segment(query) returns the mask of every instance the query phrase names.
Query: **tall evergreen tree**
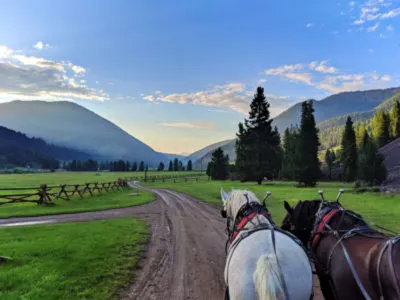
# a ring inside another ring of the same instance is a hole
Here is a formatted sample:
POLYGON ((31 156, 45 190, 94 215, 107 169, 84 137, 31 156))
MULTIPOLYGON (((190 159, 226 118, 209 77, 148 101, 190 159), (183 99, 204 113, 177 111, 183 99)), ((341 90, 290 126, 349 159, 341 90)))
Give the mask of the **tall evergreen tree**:
POLYGON ((189 160, 187 164, 187 169, 186 167, 187 171, 192 171, 192 160, 189 160))
POLYGON ((328 149, 325 154, 325 161, 327 165, 329 173, 329 180, 331 180, 332 176, 332 171, 334 164, 334 163, 336 159, 335 152, 328 149))
POLYGON ((168 171, 173 171, 173 162, 170 160, 169 164, 168 171))
POLYGON ((281 174, 281 178, 291 180, 297 180, 299 173, 299 158, 298 151, 300 139, 299 132, 298 128, 292 128, 285 130, 283 141, 283 154, 281 174))
POLYGON ((378 111, 375 115, 372 120, 373 135, 376 141, 377 141, 378 147, 381 147, 390 142, 390 120, 388 114, 383 111, 378 111))
POLYGON ((181 171, 185 170, 184 169, 182 161, 179 160, 178 166, 178 170, 181 171))
POLYGON ((391 135, 392 139, 395 139, 400 137, 400 104, 398 100, 396 100, 390 112, 390 119, 391 131, 391 135))
POLYGON ((300 131, 299 138, 299 169, 298 182, 305 186, 315 186, 317 182, 321 175, 320 167, 320 163, 318 157, 318 149, 319 145, 318 129, 316 128, 316 124, 314 116, 313 101, 306 101, 302 103, 302 110, 300 131))
POLYGON ((163 171, 165 166, 163 162, 160 162, 158 167, 157 170, 158 171, 163 171))
POLYGON ((129 161, 126 161, 125 164, 125 171, 130 171, 131 170, 131 166, 129 161))
POLYGON ((132 171, 135 171, 133 172, 137 171, 138 165, 137 167, 137 162, 135 161, 132 166, 132 171))
POLYGON ((214 180, 223 180, 227 179, 229 172, 229 159, 228 155, 225 155, 222 149, 220 147, 213 151, 211 160, 210 171, 211 178, 214 180))
POLYGON ((176 158, 175 158, 173 163, 174 169, 174 171, 179 171, 179 160, 176 158))
POLYGON ((340 160, 342 164, 342 180, 347 181, 345 182, 350 182, 355 180, 357 175, 357 149, 355 133, 353 126, 353 121, 352 123, 351 117, 348 117, 346 123, 344 131, 342 136, 340 160))
POLYGON ((356 134, 356 141, 357 149, 360 149, 366 130, 365 126, 360 125, 358 126, 357 126, 355 130, 356 134))
POLYGON ((377 185, 382 183, 386 179, 387 175, 387 171, 385 166, 383 162, 384 160, 383 155, 378 152, 378 149, 375 143, 369 136, 367 132, 365 132, 362 144, 360 148, 358 164, 358 178, 363 181, 371 185, 377 185))
POLYGON ((236 145, 237 158, 236 161, 237 169, 243 180, 256 180, 260 185, 264 177, 274 178, 278 175, 281 165, 281 157, 280 136, 276 127, 272 129, 272 119, 270 119, 269 104, 264 95, 264 88, 258 87, 250 106, 249 118, 245 120, 244 127, 242 123, 239 123, 238 141, 236 145))
POLYGON ((139 167, 139 171, 144 171, 145 170, 144 161, 141 161, 139 167))

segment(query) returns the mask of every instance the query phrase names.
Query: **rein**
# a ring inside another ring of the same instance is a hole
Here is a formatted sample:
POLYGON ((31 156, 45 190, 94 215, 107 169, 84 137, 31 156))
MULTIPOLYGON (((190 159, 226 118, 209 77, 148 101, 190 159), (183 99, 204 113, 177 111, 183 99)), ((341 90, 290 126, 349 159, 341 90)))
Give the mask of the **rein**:
MULTIPOLYGON (((327 206, 323 209, 318 211, 310 241, 311 241, 311 248, 315 250, 319 244, 322 234, 331 234, 338 239, 331 251, 330 251, 326 268, 325 273, 330 277, 329 273, 332 257, 336 248, 340 245, 347 263, 356 282, 361 292, 365 299, 372 299, 366 290, 359 277, 352 262, 349 254, 343 242, 343 240, 359 235, 370 238, 378 238, 382 239, 386 237, 384 234, 368 226, 357 227, 349 230, 339 230, 346 214, 361 221, 365 220, 359 215, 344 209, 339 205, 334 205, 334 207, 327 206), (336 229, 333 229, 329 224, 332 219, 340 212, 342 213, 336 229)), ((400 288, 398 284, 396 284, 396 273, 395 275, 392 259, 392 249, 394 244, 400 241, 400 236, 396 236, 386 241, 379 255, 377 270, 379 289, 380 295, 380 299, 384 299, 383 294, 383 290, 379 270, 384 251, 388 249, 389 264, 391 275, 394 280, 396 292, 400 298, 400 288)))

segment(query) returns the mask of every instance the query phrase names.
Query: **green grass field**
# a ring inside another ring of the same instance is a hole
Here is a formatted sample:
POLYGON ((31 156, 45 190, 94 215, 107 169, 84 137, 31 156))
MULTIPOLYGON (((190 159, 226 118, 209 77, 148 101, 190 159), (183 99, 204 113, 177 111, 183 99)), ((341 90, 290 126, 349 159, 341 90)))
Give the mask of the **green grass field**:
POLYGON ((131 189, 124 189, 126 190, 115 192, 108 192, 90 197, 88 194, 82 199, 75 197, 69 201, 60 199, 56 201, 54 206, 49 206, 39 205, 32 203, 26 203, 8 204, 0 206, 0 218, 23 216, 32 216, 80 212, 95 211, 144 204, 155 199, 154 195, 145 191, 139 191, 139 196, 132 196, 131 194, 138 191, 131 189))
MULTIPOLYGON (((144 178, 144 172, 101 172, 98 177, 95 172, 57 172, 55 173, 46 173, 24 174, 0 174, 0 188, 32 187, 37 187, 43 184, 49 185, 47 186, 65 184, 80 184, 92 182, 108 182, 117 180, 118 178, 131 177, 139 177, 144 178)), ((149 171, 146 176, 170 176, 174 175, 179 176, 187 176, 199 174, 200 173, 195 171, 191 172, 172 172, 164 171, 160 172, 154 171, 149 171)))
POLYGON ((334 200, 338 192, 339 188, 343 187, 349 192, 342 195, 341 202, 344 207, 353 210, 361 215, 369 221, 396 231, 400 233, 400 195, 391 195, 376 193, 366 193, 358 194, 352 193, 353 185, 338 183, 320 183, 316 188, 297 188, 293 182, 276 182, 260 186, 255 183, 243 183, 236 181, 199 181, 201 182, 175 183, 149 183, 147 186, 167 188, 188 194, 200 200, 216 205, 221 206, 220 190, 222 186, 226 190, 230 191, 232 187, 239 189, 247 189, 255 192, 259 199, 263 199, 267 191, 273 192, 268 200, 267 205, 271 212, 276 223, 280 225, 285 213, 283 206, 283 201, 286 200, 293 205, 299 200, 304 200, 319 199, 318 190, 323 189, 327 200, 334 200))
POLYGON ((112 220, 79 223, 8 228, 0 228, 0 255, 12 257, 12 260, 0 264, 0 299, 27 299, 31 300, 40 299, 111 299, 118 298, 118 293, 132 281, 132 272, 141 257, 147 241, 149 232, 144 222, 129 218, 112 220))

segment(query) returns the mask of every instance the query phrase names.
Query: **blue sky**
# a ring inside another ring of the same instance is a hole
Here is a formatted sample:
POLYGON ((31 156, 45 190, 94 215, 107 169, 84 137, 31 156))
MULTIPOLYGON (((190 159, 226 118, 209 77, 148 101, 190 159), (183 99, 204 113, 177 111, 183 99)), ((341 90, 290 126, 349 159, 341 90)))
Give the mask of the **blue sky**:
POLYGON ((321 0, 294 1, 290 0, 219 1, 215 0, 187 1, 35 1, 3 0, 0 5, 0 101, 41 99, 50 101, 65 100, 74 101, 109 119, 158 151, 177 153, 191 152, 211 143, 234 137, 238 122, 244 118, 256 87, 262 84, 271 103, 271 111, 274 116, 299 101, 310 98, 321 99, 331 94, 344 91, 400 86, 399 66, 400 62, 400 0, 341 1, 321 0))

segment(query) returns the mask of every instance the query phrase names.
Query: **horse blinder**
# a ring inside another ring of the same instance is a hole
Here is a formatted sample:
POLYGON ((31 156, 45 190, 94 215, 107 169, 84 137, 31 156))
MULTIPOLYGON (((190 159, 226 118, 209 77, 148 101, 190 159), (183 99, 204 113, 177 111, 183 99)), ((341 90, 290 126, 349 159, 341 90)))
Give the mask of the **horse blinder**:
POLYGON ((221 214, 222 218, 227 218, 227 214, 226 210, 222 209, 221 210, 221 214))

